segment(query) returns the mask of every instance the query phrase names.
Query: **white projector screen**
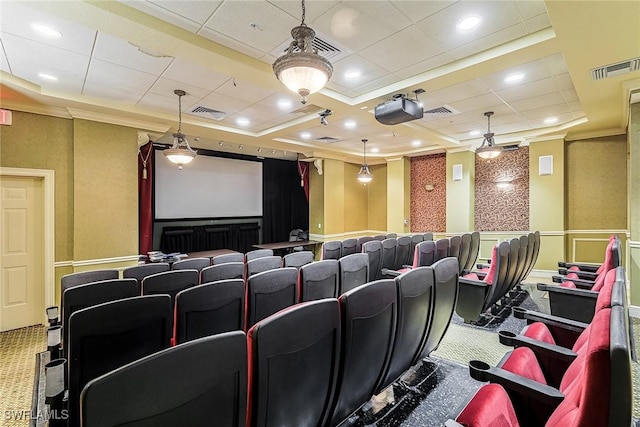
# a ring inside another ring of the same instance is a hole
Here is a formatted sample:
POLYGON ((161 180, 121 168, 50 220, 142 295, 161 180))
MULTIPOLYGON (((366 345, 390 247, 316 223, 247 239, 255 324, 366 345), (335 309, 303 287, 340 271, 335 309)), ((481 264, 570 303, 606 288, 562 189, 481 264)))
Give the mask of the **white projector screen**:
POLYGON ((161 219, 213 218, 230 217, 262 216, 262 163, 258 162, 199 155, 181 170, 162 155, 161 151, 156 151, 155 172, 155 218, 161 219))

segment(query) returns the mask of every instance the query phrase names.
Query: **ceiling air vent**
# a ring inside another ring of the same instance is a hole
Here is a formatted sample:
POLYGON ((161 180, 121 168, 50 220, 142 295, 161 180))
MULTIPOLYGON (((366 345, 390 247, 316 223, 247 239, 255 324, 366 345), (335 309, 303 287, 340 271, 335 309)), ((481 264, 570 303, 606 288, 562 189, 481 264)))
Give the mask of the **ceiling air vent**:
POLYGON ((501 145, 503 149, 503 151, 512 151, 520 149, 518 144, 511 144, 509 145, 501 145))
POLYGON ((600 80, 605 78, 614 77, 623 74, 640 70, 640 58, 634 58, 629 60, 592 69, 591 72, 592 80, 600 80))
POLYGON ((325 136, 323 137, 317 138, 316 141, 317 141, 329 144, 330 143, 334 143, 339 141, 339 139, 333 137, 325 136))
POLYGON ((291 112, 290 114, 297 115, 302 115, 315 114, 325 109, 316 105, 312 104, 308 104, 291 112))
MULTIPOLYGON (((351 52, 346 51, 340 47, 334 42, 329 42, 327 37, 321 36, 316 30, 316 36, 312 43, 312 47, 316 49, 320 55, 333 62, 337 61, 351 54, 351 52)), ((270 55, 276 58, 280 56, 288 49, 292 39, 290 38, 271 51, 270 55)))
POLYGON ((436 115, 440 117, 445 116, 459 114, 459 111, 456 110, 452 107, 448 105, 444 105, 439 107, 428 110, 424 110, 424 114, 427 115, 436 115))
POLYGON ((196 106, 191 109, 187 112, 190 114, 209 119, 220 120, 225 117, 227 113, 225 112, 206 107, 202 106, 196 106))

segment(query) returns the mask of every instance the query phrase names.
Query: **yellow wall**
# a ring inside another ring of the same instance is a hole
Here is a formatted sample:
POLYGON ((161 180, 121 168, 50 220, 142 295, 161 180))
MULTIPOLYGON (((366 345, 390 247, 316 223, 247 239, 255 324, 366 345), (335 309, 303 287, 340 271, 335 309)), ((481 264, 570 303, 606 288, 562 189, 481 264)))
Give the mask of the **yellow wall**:
POLYGON ((131 128, 82 120, 74 120, 74 259, 83 260, 135 255, 138 253, 138 210, 137 177, 137 131, 131 128))
POLYGON ((565 217, 565 144, 563 139, 547 140, 548 141, 531 142, 529 149, 529 213, 530 231, 540 231, 541 237, 541 248, 538 259, 534 268, 544 270, 553 270, 557 268, 557 261, 567 259, 565 252, 565 238, 563 234, 565 217), (539 160, 541 156, 553 156, 553 175, 539 175, 539 160))
POLYGON ((456 233, 474 231, 474 215, 475 195, 474 191, 475 175, 475 152, 465 151, 464 152, 448 153, 446 160, 447 187, 446 196, 446 233, 456 233), (453 181, 453 175, 452 171, 455 164, 462 164, 463 176, 461 181, 453 181))
POLYGON ((627 210, 626 186, 627 182, 626 168, 627 164, 626 151, 626 135, 608 137, 567 142, 566 147, 566 175, 567 217, 566 226, 568 230, 598 230, 625 229, 627 224, 626 216, 627 210))
POLYGON ((345 187, 345 173, 344 162, 336 160, 330 160, 326 159, 324 163, 324 203, 326 207, 324 217, 324 234, 327 235, 344 233, 345 187))
POLYGON ((385 231, 387 224, 387 164, 370 166, 370 170, 374 177, 371 183, 367 184, 368 190, 368 230, 377 231, 385 231))
POLYGON ((640 104, 637 103, 630 106, 630 115, 627 146, 629 151, 628 191, 629 209, 628 228, 630 237, 629 246, 629 263, 627 267, 627 277, 631 285, 630 293, 632 305, 640 305, 640 104))
POLYGON ((406 233, 410 231, 409 221, 410 215, 410 161, 408 158, 392 159, 387 162, 387 223, 386 230, 390 232, 401 233, 406 233))
POLYGON ((73 178, 73 120, 35 114, 13 111, 13 122, 11 126, 2 126, 0 142, 0 166, 7 167, 54 170, 55 177, 55 261, 71 260, 73 256, 73 222, 74 218, 73 203, 73 178))
POLYGON ((319 175, 318 171, 315 166, 310 166, 309 179, 309 232, 313 234, 323 234, 324 226, 324 175, 319 175))
POLYGON ((368 191, 369 185, 364 185, 357 180, 356 176, 360 169, 360 165, 344 163, 344 189, 345 199, 344 222, 344 232, 350 232, 364 230, 368 229, 368 219, 367 215, 368 201, 368 191))

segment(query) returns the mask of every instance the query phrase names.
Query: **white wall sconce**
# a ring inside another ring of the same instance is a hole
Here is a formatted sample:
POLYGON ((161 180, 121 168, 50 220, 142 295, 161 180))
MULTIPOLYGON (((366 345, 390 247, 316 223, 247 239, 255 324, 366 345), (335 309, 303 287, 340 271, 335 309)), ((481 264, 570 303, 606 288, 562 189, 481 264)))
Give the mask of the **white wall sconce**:
POLYGON ((428 192, 432 192, 435 188, 434 184, 426 184, 425 186, 425 190, 428 192))
POLYGON ((463 176, 463 173, 462 164, 456 164, 454 165, 453 166, 453 181, 461 181, 463 176))
POLYGON ((540 176, 544 176, 553 175, 553 156, 551 155, 547 155, 545 156, 540 156, 539 159, 539 174, 540 176))

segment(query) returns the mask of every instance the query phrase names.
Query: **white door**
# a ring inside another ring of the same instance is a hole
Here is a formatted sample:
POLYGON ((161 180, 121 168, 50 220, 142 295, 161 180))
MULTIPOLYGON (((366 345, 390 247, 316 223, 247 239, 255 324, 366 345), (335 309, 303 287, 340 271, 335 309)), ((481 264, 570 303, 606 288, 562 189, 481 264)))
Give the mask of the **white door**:
POLYGON ((43 230, 44 224, 43 201, 43 178, 14 176, 0 176, 0 331, 4 331, 42 323, 44 304, 44 253, 43 230))

